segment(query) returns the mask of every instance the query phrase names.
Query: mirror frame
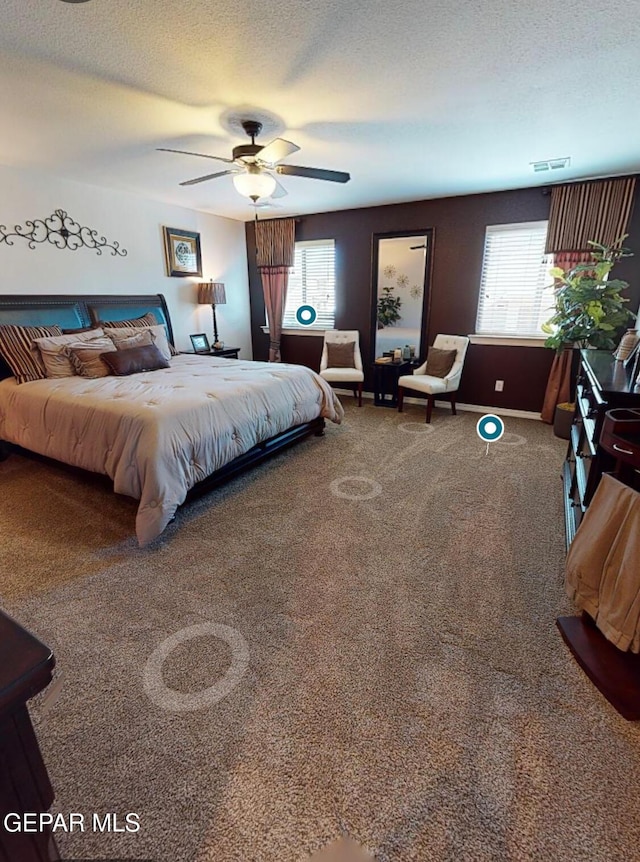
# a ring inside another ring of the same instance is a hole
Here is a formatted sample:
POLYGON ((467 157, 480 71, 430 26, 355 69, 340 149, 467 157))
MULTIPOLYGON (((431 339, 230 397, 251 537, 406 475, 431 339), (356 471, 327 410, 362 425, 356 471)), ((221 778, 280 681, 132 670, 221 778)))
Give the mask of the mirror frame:
POLYGON ((371 297, 371 345, 370 350, 371 356, 370 363, 375 363, 377 324, 378 281, 379 251, 379 243, 381 239, 388 239, 423 235, 427 237, 427 256, 425 262, 422 317, 420 335, 420 350, 417 357, 422 364, 427 354, 428 345, 427 340, 431 306, 431 279, 433 264, 434 232, 432 228, 372 233, 371 297))

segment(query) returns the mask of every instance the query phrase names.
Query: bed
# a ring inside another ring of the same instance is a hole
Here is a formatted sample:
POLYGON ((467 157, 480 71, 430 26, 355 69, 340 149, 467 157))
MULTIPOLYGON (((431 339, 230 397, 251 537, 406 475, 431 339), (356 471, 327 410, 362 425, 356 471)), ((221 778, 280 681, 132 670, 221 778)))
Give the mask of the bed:
MULTIPOLYGON (((0 440, 74 466, 111 477, 115 491, 140 500, 136 521, 136 533, 141 547, 158 537, 187 498, 227 479, 260 460, 311 433, 322 434, 325 418, 339 423, 344 412, 329 385, 307 367, 192 355, 175 355, 168 368, 121 377, 44 379, 18 385, 5 368, 0 370, 0 440)), ((107 320, 120 320, 140 316, 151 310, 173 340, 170 316, 162 295, 126 297, 0 297, 0 323, 49 325, 55 323, 68 330, 107 320)))

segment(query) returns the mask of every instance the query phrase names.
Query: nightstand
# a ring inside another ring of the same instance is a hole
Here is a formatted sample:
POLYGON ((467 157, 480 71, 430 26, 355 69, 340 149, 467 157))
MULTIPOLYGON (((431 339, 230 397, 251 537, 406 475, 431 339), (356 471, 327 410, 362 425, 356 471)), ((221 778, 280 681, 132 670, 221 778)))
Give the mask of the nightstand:
POLYGON ((373 366, 374 374, 374 402, 375 406, 381 406, 397 408, 398 404, 398 380, 400 376, 411 373, 412 368, 415 367, 409 360, 401 360, 382 364, 375 363, 373 366))
POLYGON ((238 359, 238 355, 241 349, 242 348, 225 348, 220 350, 216 350, 212 349, 208 352, 196 353, 193 351, 180 351, 181 353, 193 355, 212 356, 227 358, 238 359))

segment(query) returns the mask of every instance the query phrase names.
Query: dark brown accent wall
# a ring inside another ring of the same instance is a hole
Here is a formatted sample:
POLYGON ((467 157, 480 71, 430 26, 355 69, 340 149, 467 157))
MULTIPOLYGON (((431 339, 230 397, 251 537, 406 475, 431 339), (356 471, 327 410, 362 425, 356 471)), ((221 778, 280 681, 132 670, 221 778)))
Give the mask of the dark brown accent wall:
MULTIPOLYGON (((336 246, 336 329, 359 329, 363 357, 368 373, 364 388, 371 390, 371 271, 372 235, 376 233, 434 228, 430 316, 428 328, 430 344, 437 333, 464 334, 474 333, 486 226, 547 219, 551 197, 538 188, 502 192, 455 197, 301 216, 296 228, 296 240, 334 239, 336 246)), ((458 400, 467 403, 532 411, 540 410, 553 352, 542 348, 470 345, 458 400), (504 392, 494 392, 495 379, 504 380, 504 392)), ((254 358, 265 360, 268 354, 268 336, 262 332, 265 316, 261 282, 255 263, 255 234, 253 222, 246 222, 254 358)), ((630 282, 630 307, 636 312, 640 298, 640 207, 635 207, 626 244, 638 255, 620 262, 614 274, 630 282)), ((283 336, 282 361, 304 364, 318 371, 322 339, 313 336, 283 336)))

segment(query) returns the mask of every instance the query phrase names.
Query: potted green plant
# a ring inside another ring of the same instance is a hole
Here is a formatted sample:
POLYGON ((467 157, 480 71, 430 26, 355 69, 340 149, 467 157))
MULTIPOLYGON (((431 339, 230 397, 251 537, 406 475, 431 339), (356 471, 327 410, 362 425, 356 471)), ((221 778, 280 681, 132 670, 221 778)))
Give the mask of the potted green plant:
POLYGON ((393 295, 393 286, 387 285, 382 288, 382 294, 378 300, 377 309, 377 314, 378 328, 395 324, 399 320, 401 316, 399 312, 402 304, 401 298, 393 295))
POLYGON ((634 315, 624 306, 629 300, 620 294, 630 285, 619 279, 608 279, 614 265, 620 258, 631 256, 629 250, 618 245, 626 238, 626 234, 610 248, 590 241, 592 261, 580 263, 567 271, 557 266, 549 271, 556 281, 554 314, 541 328, 549 335, 544 345, 560 352, 567 347, 613 349, 620 331, 634 315))

